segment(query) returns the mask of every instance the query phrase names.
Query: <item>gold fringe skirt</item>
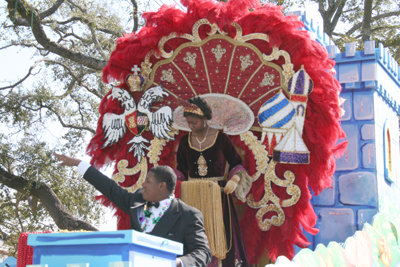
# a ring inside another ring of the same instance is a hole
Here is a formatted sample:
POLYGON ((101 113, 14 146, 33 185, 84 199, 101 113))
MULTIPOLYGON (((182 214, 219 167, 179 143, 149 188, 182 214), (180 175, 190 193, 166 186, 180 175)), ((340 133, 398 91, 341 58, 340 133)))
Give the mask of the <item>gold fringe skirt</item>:
POLYGON ((188 205, 196 208, 201 211, 204 217, 204 225, 210 248, 212 252, 212 255, 219 259, 225 259, 227 251, 228 252, 222 207, 221 192, 220 186, 216 182, 210 181, 205 181, 200 179, 192 180, 190 181, 182 182, 181 189, 181 199, 188 205))

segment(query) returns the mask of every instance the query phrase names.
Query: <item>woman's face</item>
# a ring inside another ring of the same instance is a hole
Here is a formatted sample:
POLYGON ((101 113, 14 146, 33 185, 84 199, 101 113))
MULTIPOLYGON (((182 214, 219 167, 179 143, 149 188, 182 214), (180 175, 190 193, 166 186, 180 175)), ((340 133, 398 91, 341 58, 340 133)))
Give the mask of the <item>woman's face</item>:
POLYGON ((198 132, 204 129, 204 123, 205 119, 203 119, 197 116, 192 116, 190 115, 186 117, 186 118, 188 125, 192 132, 198 132))

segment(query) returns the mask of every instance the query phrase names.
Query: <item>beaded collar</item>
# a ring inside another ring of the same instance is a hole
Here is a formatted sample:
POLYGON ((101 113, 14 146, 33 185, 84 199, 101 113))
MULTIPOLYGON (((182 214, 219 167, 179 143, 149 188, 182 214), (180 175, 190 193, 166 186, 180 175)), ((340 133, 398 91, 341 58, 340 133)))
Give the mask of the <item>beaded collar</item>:
POLYGON ((174 193, 169 197, 161 201, 159 207, 157 208, 153 206, 153 207, 148 208, 147 201, 146 203, 143 210, 143 217, 140 218, 140 224, 143 231, 144 232, 148 233, 152 231, 154 227, 158 222, 171 205, 172 201, 175 197, 174 193))

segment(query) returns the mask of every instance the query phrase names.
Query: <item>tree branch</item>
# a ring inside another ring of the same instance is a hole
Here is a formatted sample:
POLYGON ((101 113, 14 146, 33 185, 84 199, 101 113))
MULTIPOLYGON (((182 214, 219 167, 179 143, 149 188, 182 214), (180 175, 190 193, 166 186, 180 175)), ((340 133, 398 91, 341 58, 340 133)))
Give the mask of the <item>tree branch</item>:
POLYGON ((83 8, 77 4, 70 0, 67 0, 68 2, 69 3, 80 10, 82 13, 87 13, 87 10, 83 8))
POLYGON ((30 25, 27 19, 24 18, 14 17, 14 14, 10 14, 10 18, 13 18, 14 20, 13 24, 15 25, 13 26, 23 26, 30 27, 30 25))
POLYGON ((1 50, 14 46, 17 46, 14 44, 10 44, 2 47, 0 47, 0 51, 1 50))
MULTIPOLYGON (((65 123, 61 116, 51 107, 47 105, 43 105, 41 101, 39 99, 38 107, 36 108, 24 105, 23 102, 24 101, 32 97, 33 96, 27 96, 16 99, 12 99, 11 97, 7 97, 14 101, 18 101, 18 106, 34 112, 40 111, 43 108, 45 108, 52 112, 57 118, 58 120, 64 128, 69 128, 81 130, 85 130, 90 132, 94 135, 95 134, 95 130, 89 127, 85 126, 78 126, 71 124, 69 124, 65 123)), ((66 91, 63 95, 59 96, 56 97, 58 98, 62 98, 63 96, 71 92, 66 91)), ((73 98, 72 99, 79 105, 79 109, 80 108, 80 103, 73 98)), ((79 110, 80 116, 81 114, 81 118, 83 121, 83 115, 80 110, 79 110)))
POLYGON ((9 234, 6 233, 0 228, 1 235, 2 239, 6 241, 9 237, 9 234))
POLYGON ((346 1, 348 0, 340 0, 342 1, 337 1, 337 3, 335 5, 335 9, 336 11, 334 17, 333 15, 333 20, 330 22, 331 26, 331 30, 328 35, 332 36, 331 35, 332 33, 336 27, 339 20, 342 14, 343 9, 346 4, 346 1))
POLYGON ((136 0, 131 0, 131 2, 133 5, 133 19, 134 23, 133 27, 132 32, 136 32, 138 28, 138 6, 136 0))
POLYGON ((17 7, 18 12, 22 17, 30 22, 33 11, 32 31, 37 41, 41 45, 46 49, 62 57, 64 57, 88 67, 98 70, 102 70, 107 63, 106 61, 97 59, 86 55, 79 52, 73 51, 49 39, 46 34, 42 26, 40 16, 36 10, 32 9, 27 10, 24 4, 23 0, 7 0, 8 4, 8 8, 11 19, 14 15, 13 13, 14 9, 15 1, 17 1, 17 7))
POLYGON ((362 25, 362 31, 361 29, 362 35, 362 41, 364 42, 370 40, 371 36, 371 26, 372 20, 371 22, 372 14, 372 10, 373 0, 364 0, 364 13, 362 25))
POLYGON ((72 78, 70 82, 68 83, 66 87, 67 89, 62 95, 56 96, 58 99, 62 99, 66 97, 72 93, 73 92, 73 88, 76 83, 76 79, 72 78))
POLYGON ((83 122, 85 117, 84 114, 83 115, 82 110, 81 103, 71 96, 71 97, 75 102, 75 104, 76 102, 78 106, 78 110, 81 117, 81 119, 83 122))
POLYGON ((33 47, 41 51, 46 50, 34 44, 27 44, 22 42, 20 43, 13 43, 6 45, 2 47, 0 47, 0 51, 1 50, 11 47, 15 46, 28 47, 30 48, 33 47))
POLYGON ((21 79, 15 83, 11 85, 4 87, 0 87, 0 90, 10 89, 15 87, 20 84, 24 81, 32 74, 32 70, 40 63, 46 60, 47 59, 41 59, 37 61, 36 61, 34 65, 30 67, 27 74, 21 79))
POLYGON ((348 9, 342 12, 342 14, 343 14, 355 11, 359 8, 358 7, 354 7, 356 8, 348 9))
POLYGON ((95 227, 83 221, 76 219, 67 211, 65 207, 60 201, 53 191, 45 184, 39 183, 36 189, 36 182, 31 182, 19 176, 16 176, 6 171, 0 166, 0 182, 7 186, 16 190, 19 192, 26 194, 29 192, 29 195, 35 196, 39 199, 55 222, 57 226, 61 229, 76 230, 81 230, 98 231, 95 227))
POLYGON ((71 68, 64 64, 56 61, 45 58, 39 59, 41 60, 36 61, 34 65, 30 67, 26 76, 17 82, 11 85, 3 87, 0 87, 0 90, 3 90, 13 88, 18 85, 22 83, 24 81, 31 75, 34 68, 38 66, 39 63, 43 62, 47 62, 52 64, 56 64, 61 66, 68 71, 68 72, 72 77, 74 79, 78 82, 79 85, 83 87, 89 92, 101 99, 105 96, 93 88, 92 88, 81 80, 72 70, 71 68))
POLYGON ((25 104, 20 103, 20 106, 26 109, 31 111, 36 112, 42 109, 43 107, 41 104, 38 108, 34 108, 23 105, 25 104))
MULTIPOLYGON (((109 34, 113 35, 114 37, 118 37, 122 36, 122 32, 120 33, 109 29, 101 28, 95 28, 99 31, 109 34)), ((136 28, 137 30, 137 27, 136 28)))
MULTIPOLYGON (((396 16, 400 15, 400 10, 398 11, 389 12, 372 17, 371 22, 384 18, 390 17, 392 16, 396 16)), ((362 22, 360 22, 352 27, 351 29, 346 32, 346 35, 350 35, 354 33, 355 31, 359 30, 362 26, 362 22)))
POLYGON ((47 20, 43 21, 44 24, 55 23, 62 25, 68 24, 69 23, 78 21, 83 22, 84 19, 80 17, 75 16, 73 17, 72 17, 64 21, 51 20, 47 20))
POLYGON ((344 37, 345 35, 345 34, 334 32, 332 32, 332 36, 337 36, 344 37))
POLYGON ((19 207, 18 209, 19 203, 19 199, 15 204, 16 217, 17 217, 20 227, 21 231, 24 232, 25 232, 25 228, 21 219, 19 212, 19 207))
POLYGON ((66 124, 58 113, 54 111, 51 107, 43 105, 43 107, 47 108, 48 109, 54 114, 55 114, 61 124, 64 128, 69 128, 81 130, 86 130, 90 132, 94 135, 96 131, 93 129, 89 127, 82 126, 78 126, 71 124, 66 124))
MULTIPOLYGON (((371 29, 371 33, 381 30, 387 30, 398 29, 398 27, 394 26, 379 26, 381 27, 376 27, 371 29)), ((360 34, 356 36, 353 38, 357 39, 362 37, 362 34, 360 34)), ((391 46, 387 44, 383 44, 386 46, 384 47, 389 47, 391 46)))
POLYGON ((319 8, 318 10, 323 18, 324 16, 325 18, 325 15, 327 11, 325 10, 324 1, 318 1, 319 8))
POLYGON ((325 4, 324 6, 325 1, 321 0, 318 0, 319 6, 319 11, 323 19, 324 25, 324 32, 331 37, 333 32, 342 13, 342 12, 347 0, 335 0, 329 1, 329 5, 327 9, 325 11, 325 4))
POLYGON ((102 99, 104 96, 96 90, 92 88, 81 80, 72 70, 71 68, 64 64, 53 60, 47 59, 46 58, 46 62, 59 65, 66 69, 73 78, 74 79, 78 82, 79 85, 83 87, 89 92, 93 94, 99 98, 100 99, 102 99))
POLYGON ((335 15, 333 14, 337 14, 337 10, 341 4, 342 2, 342 0, 335 0, 337 1, 333 2, 333 6, 331 3, 329 6, 328 10, 329 16, 326 18, 330 21, 331 21, 333 16, 335 15))
POLYGON ((42 19, 51 15, 56 12, 61 5, 66 0, 58 0, 54 5, 45 11, 41 12, 40 15, 41 19, 42 19))
MULTIPOLYGON (((6 203, 2 205, 0 205, 0 210, 4 209, 6 207, 14 206, 14 203, 10 202, 8 203, 6 203)), ((0 232, 2 232, 1 229, 0 232)))
POLYGON ((103 58, 103 59, 107 61, 108 59, 108 58, 104 52, 101 46, 100 45, 99 41, 98 41, 96 33, 92 26, 91 25, 89 26, 92 36, 92 40, 93 42, 97 48, 100 54, 103 58))
MULTIPOLYGON (((64 25, 73 22, 79 21, 85 24, 90 25, 91 23, 90 21, 84 18, 76 16, 74 16, 64 21, 50 20, 43 21, 44 24, 55 23, 62 25, 64 25)), ((100 28, 96 27, 96 30, 109 34, 110 34, 116 37, 120 37, 121 35, 121 33, 111 30, 112 29, 100 28)))

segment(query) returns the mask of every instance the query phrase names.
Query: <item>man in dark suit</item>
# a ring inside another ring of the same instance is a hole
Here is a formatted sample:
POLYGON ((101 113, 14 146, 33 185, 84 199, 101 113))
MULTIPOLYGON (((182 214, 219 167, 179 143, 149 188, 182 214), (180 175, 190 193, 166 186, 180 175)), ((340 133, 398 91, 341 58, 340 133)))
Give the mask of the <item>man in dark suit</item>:
POLYGON ((138 190, 134 193, 130 193, 126 190, 121 188, 113 181, 85 162, 75 158, 54 153, 54 154, 61 162, 58 166, 78 166, 77 170, 82 174, 84 178, 119 208, 125 212, 130 216, 130 221, 131 229, 148 233, 152 235, 183 243, 184 247, 184 255, 176 260, 178 266, 183 266, 187 267, 196 266, 207 266, 211 260, 211 252, 209 248, 208 243, 203 224, 203 217, 200 211, 187 205, 180 200, 173 197, 176 183, 176 176, 172 168, 165 166, 160 166, 152 168, 147 175, 145 181, 142 185, 143 189, 138 190))

